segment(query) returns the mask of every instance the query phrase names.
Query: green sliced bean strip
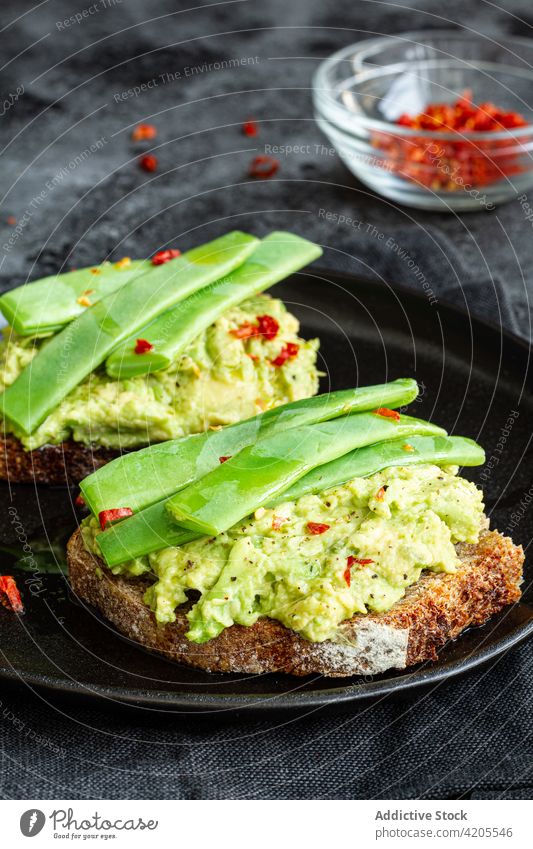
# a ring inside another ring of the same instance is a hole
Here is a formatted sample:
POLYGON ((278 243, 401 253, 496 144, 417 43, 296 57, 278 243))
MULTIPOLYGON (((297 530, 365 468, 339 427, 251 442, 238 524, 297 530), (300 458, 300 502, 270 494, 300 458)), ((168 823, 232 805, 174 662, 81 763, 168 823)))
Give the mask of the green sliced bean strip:
MULTIPOLYGON (((446 465, 474 466, 482 464, 485 459, 484 451, 478 444, 468 438, 439 436, 410 436, 408 444, 412 450, 406 450, 406 439, 377 443, 357 449, 310 471, 284 492, 264 505, 271 508, 282 502, 294 501, 305 495, 323 492, 358 477, 367 477, 392 466, 404 466, 427 463, 446 465)), ((110 566, 115 566, 130 559, 134 559, 169 546, 179 546, 200 536, 194 532, 182 529, 174 521, 165 509, 165 501, 161 501, 110 528, 98 536, 98 543, 105 561, 110 566)))
POLYGON ((120 457, 85 478, 80 487, 87 505, 96 516, 102 511, 120 506, 127 506, 136 511, 171 495, 219 466, 219 458, 234 455, 243 448, 270 434, 331 419, 351 413, 374 409, 381 406, 395 407, 409 404, 419 394, 416 381, 409 379, 398 379, 390 383, 333 392, 280 406, 252 418, 216 431, 211 431, 157 444, 120 457))
POLYGON ((25 434, 31 434, 74 388, 104 360, 116 345, 159 313, 242 264, 258 243, 256 237, 236 231, 192 250, 168 263, 158 266, 134 279, 120 289, 104 298, 86 311, 43 345, 36 356, 2 395, 2 415, 25 434))
POLYGON ((132 377, 167 368, 201 333, 221 316, 225 311, 273 285, 306 265, 321 255, 321 249, 316 245, 291 233, 273 232, 261 242, 249 259, 228 277, 214 282, 161 315, 140 330, 138 336, 148 341, 154 347, 144 354, 135 354, 136 336, 131 337, 114 350, 106 362, 106 370, 111 377, 120 378, 132 377))
POLYGON ((0 297, 0 310, 8 322, 20 336, 34 336, 54 333, 85 312, 87 306, 77 300, 85 295, 92 305, 122 287, 141 274, 154 268, 149 260, 135 260, 126 264, 106 262, 100 265, 50 276, 25 284, 7 292, 0 297))
POLYGON ((172 496, 166 503, 166 509, 179 526, 205 534, 216 535, 228 529, 257 508, 282 493, 313 468, 333 460, 359 447, 377 442, 419 434, 444 434, 443 429, 424 421, 401 415, 398 421, 372 413, 359 413, 334 420, 285 431, 262 439, 238 453, 197 481, 172 496))

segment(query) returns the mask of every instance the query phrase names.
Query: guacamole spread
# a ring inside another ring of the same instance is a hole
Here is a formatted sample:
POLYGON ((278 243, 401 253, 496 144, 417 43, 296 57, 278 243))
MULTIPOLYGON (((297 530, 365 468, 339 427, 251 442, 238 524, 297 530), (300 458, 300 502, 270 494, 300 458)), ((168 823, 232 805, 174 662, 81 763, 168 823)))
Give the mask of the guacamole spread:
MULTIPOLYGON (((258 295, 228 311, 198 337, 185 353, 166 370, 140 377, 114 380, 108 377, 103 367, 94 372, 75 388, 30 437, 11 429, 27 450, 49 443, 56 444, 70 439, 87 444, 95 443, 110 448, 126 448, 177 438, 213 427, 230 424, 255 415, 269 408, 314 395, 318 387, 316 364, 318 340, 305 341, 298 337, 299 323, 286 309, 282 302, 267 295, 258 295), (272 316, 280 327, 274 339, 261 336, 242 338, 230 331, 256 323, 257 316, 272 316), (283 349, 291 351, 291 356, 281 363, 283 349)), ((47 340, 17 337, 8 327, 0 346, 0 392, 12 383, 47 340)))
MULTIPOLYGON (((457 476, 457 468, 428 465, 390 468, 367 478, 358 478, 338 488, 266 509, 260 508, 254 516, 217 537, 202 537, 180 547, 169 547, 112 570, 133 576, 148 572, 156 578, 144 597, 161 624, 175 620, 175 608, 187 601, 190 590, 201 594, 188 613, 190 641, 206 642, 234 623, 249 626, 263 616, 276 619, 312 642, 340 638, 339 625, 355 613, 382 612, 391 608, 418 579, 422 571, 454 572, 458 563, 454 542, 477 542, 483 513, 482 493, 470 482, 457 476)), ((97 554, 98 521, 91 519, 84 522, 83 535, 86 547, 97 554)))

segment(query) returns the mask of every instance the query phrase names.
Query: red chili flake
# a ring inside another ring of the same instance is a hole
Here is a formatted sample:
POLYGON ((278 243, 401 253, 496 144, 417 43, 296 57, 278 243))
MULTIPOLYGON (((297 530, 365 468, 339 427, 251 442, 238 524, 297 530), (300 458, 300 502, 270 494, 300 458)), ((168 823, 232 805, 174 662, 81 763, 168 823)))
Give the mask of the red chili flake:
POLYGON ((239 339, 246 339, 258 335, 258 326, 252 324, 248 322, 245 322, 237 328, 229 331, 232 336, 239 339))
POLYGON ((467 90, 454 103, 431 103, 416 115, 403 114, 395 121, 398 126, 420 131, 420 135, 402 136, 389 132, 375 132, 372 137, 372 145, 387 152, 382 163, 401 177, 435 190, 456 191, 485 186, 528 169, 527 158, 520 153, 531 143, 531 137, 517 136, 510 132, 509 137, 495 140, 491 137, 492 133, 529 126, 527 120, 517 112, 504 110, 489 101, 474 105, 471 91, 467 90), (443 140, 427 138, 427 132, 456 134, 456 138, 443 140), (486 133, 486 139, 471 140, 464 135, 472 131, 486 133))
POLYGON ((180 256, 181 255, 181 251, 177 249, 168 249, 157 252, 152 258, 151 261, 153 265, 158 266, 164 264, 169 261, 180 256))
POLYGON ((144 354, 149 352, 153 350, 154 345, 148 341, 144 339, 137 339, 136 344, 134 350, 135 354, 144 354))
POLYGON ((398 411, 389 409, 389 408, 380 407, 373 411, 375 415, 386 418, 390 418, 396 421, 400 421, 400 414, 398 411))
POLYGON ((273 340, 277 335, 279 331, 279 325, 278 321, 266 313, 265 315, 257 316, 258 326, 258 333, 267 340, 273 340))
POLYGON ((328 524, 322 523, 308 522, 306 527, 309 533, 315 535, 319 535, 327 531, 331 526, 328 524))
POLYGON ((147 154, 139 157, 139 164, 140 168, 148 172, 155 172, 158 166, 158 160, 156 156, 152 154, 147 154))
POLYGON ((381 487, 377 492, 375 496, 376 500, 381 502, 384 500, 385 494, 385 488, 381 487))
POLYGON ((105 530, 106 526, 109 522, 113 522, 119 519, 125 518, 133 515, 133 510, 128 507, 120 507, 122 508, 117 508, 101 511, 98 516, 102 531, 105 530))
POLYGON ((283 525, 289 523, 289 519, 286 517, 274 515, 272 519, 272 530, 279 530, 283 525))
POLYGON ((77 506, 81 506, 79 507, 85 506, 86 502, 81 494, 78 494, 78 495, 75 500, 76 507, 77 506))
POLYGON ((344 579, 348 587, 350 587, 351 583, 351 571, 349 565, 345 570, 343 574, 344 579))
POLYGON ((224 463, 230 459, 232 455, 226 455, 228 456, 223 456, 219 457, 219 463, 224 463))
POLYGON ((250 164, 248 173, 250 177, 258 179, 269 179, 279 170, 279 161, 273 157, 266 155, 259 155, 254 157, 250 164))
POLYGON ((141 123, 132 131, 131 138, 135 142, 154 139, 157 135, 157 130, 154 125, 150 124, 141 123))
POLYGON ((274 366, 280 367, 284 365, 287 360, 295 358, 297 356, 299 349, 299 345, 295 343, 287 343, 284 347, 280 353, 275 359, 271 361, 274 366))
POLYGON ((8 216, 6 220, 6 223, 11 226, 13 226, 17 224, 17 218, 14 216, 8 216))
POLYGON ((24 613, 24 608, 19 591, 18 589, 15 580, 12 576, 0 576, 0 592, 3 592, 7 596, 7 600, 14 613, 24 613))
POLYGON ((347 563, 348 567, 351 567, 355 564, 362 565, 362 566, 367 565, 374 563, 374 560, 371 558, 358 558, 352 555, 347 557, 347 563))
POLYGON ((254 137, 258 135, 258 126, 256 120, 250 119, 242 124, 242 131, 245 136, 250 137, 254 137))
POLYGON ((248 353, 246 354, 252 361, 256 362, 260 361, 260 357, 259 356, 252 353, 248 353))

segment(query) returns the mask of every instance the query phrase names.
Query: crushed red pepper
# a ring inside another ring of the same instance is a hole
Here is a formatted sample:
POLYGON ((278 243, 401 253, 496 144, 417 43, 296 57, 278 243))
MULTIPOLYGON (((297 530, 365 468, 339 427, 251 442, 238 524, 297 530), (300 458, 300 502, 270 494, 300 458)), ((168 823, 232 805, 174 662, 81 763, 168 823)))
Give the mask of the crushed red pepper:
POLYGON ((276 319, 266 313, 265 315, 257 316, 258 326, 258 333, 267 340, 271 341, 276 337, 279 331, 279 324, 276 319))
POLYGON ((258 135, 258 127, 257 123, 254 119, 250 119, 242 124, 242 131, 245 136, 250 137, 254 137, 258 135))
POLYGON ((296 357, 298 353, 299 349, 299 345, 295 343, 289 342, 284 347, 279 354, 275 359, 271 360, 272 365, 279 367, 283 366, 288 360, 296 357))
POLYGON ((152 154, 145 154, 139 158, 139 165, 141 169, 150 172, 156 172, 158 165, 158 160, 156 156, 152 154))
POLYGON ((230 460, 232 455, 229 455, 225 456, 220 456, 219 459, 219 463, 222 464, 229 460, 229 458, 230 460))
POLYGON ((7 604, 6 605, 3 596, 1 597, 1 601, 15 613, 24 613, 24 608, 20 594, 13 576, 0 576, 0 592, 6 595, 7 604))
POLYGON ((133 141, 136 142, 154 139, 157 135, 157 130, 155 126, 151 124, 141 123, 133 130, 131 136, 133 141))
POLYGON ((257 335, 258 329, 257 325, 252 324, 247 321, 238 327, 229 331, 231 335, 238 339, 246 339, 251 337, 257 335))
POLYGON ((506 177, 529 170, 530 164, 526 147, 521 158, 519 144, 532 140, 513 136, 511 130, 528 126, 528 121, 518 112, 505 110, 490 102, 474 104, 471 91, 467 90, 454 103, 431 103, 416 115, 402 114, 395 122, 398 126, 425 132, 457 134, 457 139, 432 139, 426 135, 402 136, 389 132, 375 132, 372 137, 373 146, 388 152, 387 167, 400 176, 435 190, 455 191, 489 185, 506 177), (464 135, 472 132, 487 133, 487 139, 472 140, 464 135), (509 130, 508 138, 495 140, 490 137, 491 133, 509 130))
POLYGON ((242 339, 250 338, 256 336, 260 336, 269 341, 274 339, 277 335, 279 331, 279 324, 276 319, 268 315, 257 316, 257 324, 253 324, 249 322, 245 322, 237 328, 229 331, 235 338, 242 339))
POLYGON ((388 408, 380 407, 373 411, 375 415, 386 418, 390 418, 396 421, 400 421, 400 414, 398 411, 392 410, 388 408))
POLYGON ((380 487, 375 496, 375 499, 380 502, 384 501, 386 491, 384 487, 380 487))
POLYGON ((309 521, 306 526, 309 533, 315 535, 319 535, 325 532, 330 529, 331 525, 324 523, 318 523, 309 521))
POLYGON ((274 515, 272 519, 272 530, 279 530, 283 525, 289 523, 289 518, 282 516, 274 515))
POLYGON ((75 499, 75 502, 76 506, 83 507, 86 503, 82 495, 80 494, 79 493, 75 499))
POLYGON ((169 261, 178 257, 181 255, 181 251, 178 249, 168 249, 157 252, 151 259, 151 263, 156 266, 164 264, 169 261))
POLYGON ((139 355, 147 353, 153 350, 154 345, 147 340, 143 339, 137 339, 136 344, 134 349, 134 353, 139 355))
POLYGON ((275 175, 279 168, 279 161, 273 157, 268 155, 257 155, 252 160, 250 164, 248 173, 250 177, 257 179, 268 179, 275 175))
POLYGON ((364 566, 364 565, 368 565, 374 563, 374 560, 371 558, 359 558, 352 555, 347 557, 347 564, 349 568, 356 564, 364 566))
POLYGON ((128 507, 122 507, 101 511, 98 515, 101 529, 104 531, 108 523, 113 522, 119 519, 125 518, 133 515, 133 510, 128 507))

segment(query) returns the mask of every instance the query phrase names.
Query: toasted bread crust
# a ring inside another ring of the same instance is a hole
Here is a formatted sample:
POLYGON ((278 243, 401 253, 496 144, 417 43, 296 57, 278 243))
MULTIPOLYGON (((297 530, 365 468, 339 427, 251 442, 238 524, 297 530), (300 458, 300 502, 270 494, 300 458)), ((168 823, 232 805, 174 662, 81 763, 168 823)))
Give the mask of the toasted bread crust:
POLYGON ((390 611, 384 614, 357 615, 342 626, 343 642, 311 643, 272 619, 264 618, 251 627, 235 625, 225 630, 215 639, 200 645, 189 642, 185 636, 188 626, 184 608, 178 608, 176 622, 161 626, 141 599, 149 582, 144 579, 127 580, 112 575, 100 559, 85 550, 80 532, 76 531, 68 543, 69 578, 73 590, 79 598, 97 608, 120 632, 144 647, 163 654, 169 659, 211 672, 262 673, 280 671, 298 676, 316 673, 331 677, 379 673, 391 668, 402 668, 426 660, 435 660, 439 648, 471 625, 479 625, 505 606, 519 600, 524 556, 522 549, 496 531, 484 531, 477 545, 458 546, 461 564, 455 574, 425 574, 390 611))
POLYGON ((72 485, 78 483, 95 470, 121 454, 118 450, 90 447, 73 441, 69 441, 56 445, 46 445, 32 451, 26 451, 17 437, 5 435, 3 441, 3 449, 0 453, 0 479, 7 480, 13 483, 38 483, 54 485, 72 485))

